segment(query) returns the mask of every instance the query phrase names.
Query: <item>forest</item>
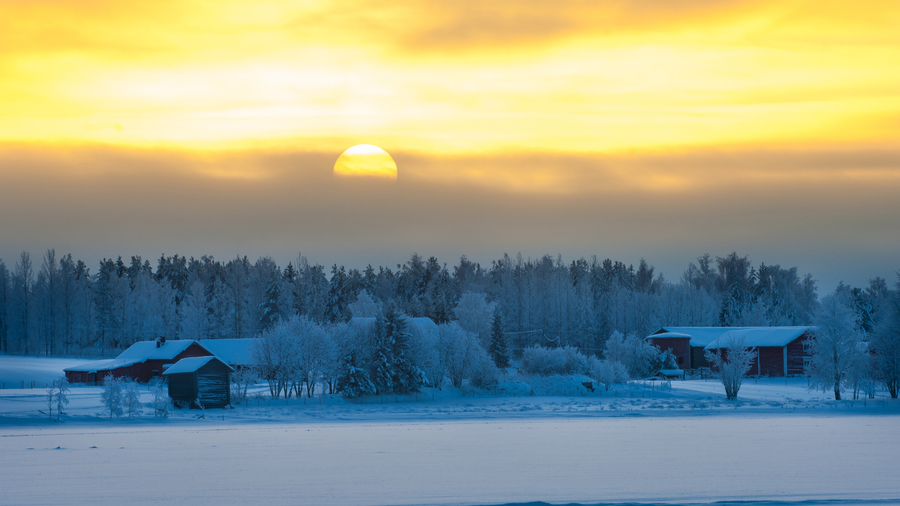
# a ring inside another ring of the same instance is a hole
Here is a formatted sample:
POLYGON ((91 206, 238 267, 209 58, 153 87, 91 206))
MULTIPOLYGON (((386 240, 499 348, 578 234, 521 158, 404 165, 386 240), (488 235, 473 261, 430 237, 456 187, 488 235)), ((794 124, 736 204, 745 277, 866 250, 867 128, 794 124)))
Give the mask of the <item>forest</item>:
MULTIPOLYGON (((818 302, 816 283, 810 274, 801 277, 796 267, 750 263, 750 258, 733 253, 722 258, 704 254, 688 265, 679 281, 668 281, 643 259, 636 268, 618 261, 581 258, 568 263, 548 255, 534 260, 506 255, 486 267, 462 257, 452 266, 414 254, 403 264, 358 269, 312 264, 302 255, 282 268, 267 256, 252 262, 245 256, 222 262, 210 257, 161 256, 154 265, 138 256, 102 260, 96 271, 70 255, 58 256, 51 248, 36 263, 27 251, 10 268, 0 259, 0 352, 38 355, 113 355, 135 342, 163 336, 173 339, 255 338, 281 318, 300 315, 323 326, 350 320, 354 303, 359 316, 372 316, 388 303, 409 317, 428 317, 438 324, 456 320, 463 328, 482 336, 487 335, 495 308, 500 314, 514 354, 531 345, 572 346, 589 355, 600 355, 611 332, 645 336, 662 326, 810 325, 818 302)), ((874 309, 890 292, 884 278, 874 278, 866 288, 837 287, 851 294, 864 326, 871 330, 874 309)))

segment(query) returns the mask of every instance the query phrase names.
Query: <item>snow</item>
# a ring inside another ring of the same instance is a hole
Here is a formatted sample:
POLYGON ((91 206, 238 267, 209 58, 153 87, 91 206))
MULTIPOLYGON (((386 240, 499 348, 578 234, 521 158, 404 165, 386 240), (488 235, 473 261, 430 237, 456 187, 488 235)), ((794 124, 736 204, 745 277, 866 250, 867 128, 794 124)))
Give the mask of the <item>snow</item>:
POLYGON ((244 367, 254 365, 253 356, 253 346, 258 340, 254 338, 248 338, 244 339, 209 339, 199 341, 199 344, 227 364, 233 367, 244 367))
POLYGON ((814 327, 762 327, 760 328, 752 328, 737 330, 732 330, 724 334, 705 347, 705 349, 714 349, 718 348, 720 340, 725 340, 727 336, 735 336, 744 339, 744 344, 749 347, 783 347, 798 338, 807 331, 814 329, 814 327))
MULTIPOLYGON (((214 410, 175 410, 169 419, 152 417, 150 387, 140 386, 145 415, 137 419, 103 417, 99 387, 75 385, 62 423, 47 420, 42 389, 0 389, 0 504, 100 504, 128 502, 138 504, 314 504, 318 505, 411 504, 497 504, 528 501, 603 503, 750 501, 746 506, 772 501, 900 501, 900 481, 896 480, 900 440, 897 436, 900 404, 881 393, 876 400, 834 401, 820 391, 810 391, 804 378, 746 380, 737 403, 725 401, 722 385, 713 380, 636 382, 590 393, 579 384, 581 377, 534 377, 515 375, 504 378, 505 394, 446 387, 407 396, 370 396, 351 402, 336 396, 271 400, 258 395, 268 390, 263 383, 252 388, 247 402, 232 409, 214 410)), ((6 371, 13 357, 0 356, 0 371, 6 371)))
POLYGON ((163 375, 194 372, 201 368, 216 357, 210 356, 204 357, 194 357, 184 358, 172 365, 163 372, 163 375))
POLYGON ((50 358, 26 356, 18 356, 0 355, 0 388, 12 388, 18 386, 24 381, 27 388, 33 381, 36 387, 42 388, 64 376, 64 369, 79 364, 85 364, 85 359, 50 358))

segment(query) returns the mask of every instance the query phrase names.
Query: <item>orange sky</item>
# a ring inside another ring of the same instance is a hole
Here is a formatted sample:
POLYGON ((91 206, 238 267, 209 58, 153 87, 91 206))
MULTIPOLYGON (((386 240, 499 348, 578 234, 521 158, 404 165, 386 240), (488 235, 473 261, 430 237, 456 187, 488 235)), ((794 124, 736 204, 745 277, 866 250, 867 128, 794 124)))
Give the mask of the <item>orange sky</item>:
MULTIPOLYGON (((879 268, 845 276, 860 284, 873 275, 890 276, 900 252, 897 213, 888 190, 900 190, 900 14, 894 2, 726 1, 673 0, 662 2, 521 1, 419 1, 392 3, 359 1, 296 2, 176 1, 138 2, 29 0, 0 3, 0 179, 0 257, 10 262, 21 249, 83 250, 86 255, 159 255, 154 244, 179 235, 165 224, 147 224, 144 242, 106 233, 92 212, 117 215, 109 197, 120 191, 148 192, 147 186, 127 185, 147 175, 169 174, 176 159, 182 190, 155 188, 135 214, 152 216, 160 199, 189 222, 197 208, 217 201, 208 188, 238 180, 250 201, 263 203, 270 185, 312 185, 348 146, 364 143, 382 146, 398 161, 400 184, 417 185, 425 193, 461 192, 445 206, 466 205, 477 215, 503 215, 507 234, 469 234, 464 229, 440 243, 425 241, 417 230, 446 225, 450 218, 435 216, 384 246, 384 255, 401 260, 411 252, 492 257, 521 248, 530 253, 646 257, 676 279, 687 262, 701 253, 753 252, 752 260, 797 265, 826 280, 857 249, 879 268), (736 192, 759 223, 734 236, 730 226, 710 224, 702 232, 648 211, 662 199, 691 209, 694 217, 738 212, 711 207, 723 192, 736 192), (579 213, 570 235, 521 219, 535 199, 543 199, 560 220, 579 213), (70 202, 55 221, 45 210, 60 207, 72 177, 92 179, 95 195, 90 202, 70 202), (791 222, 802 209, 822 211, 797 223, 807 234, 787 233, 777 223, 791 222), (92 209, 81 222, 61 227, 73 205, 92 209), (618 213, 613 203, 644 203, 645 212, 618 213), (771 197, 782 192, 805 204, 800 211, 771 197), (839 249, 832 261, 812 265, 811 255, 839 249), (594 210, 568 207, 578 200, 606 202, 594 210), (771 217, 752 207, 754 202, 783 211, 771 217), (272 163, 296 158, 292 169, 272 163), (90 235, 95 252, 77 238, 90 235), (584 227, 603 238, 584 239, 584 227), (647 237, 633 230, 658 230, 647 237)), ((321 229, 303 230, 288 236, 219 237, 205 221, 205 233, 171 241, 170 252, 280 255, 311 241, 324 264, 347 256, 347 248, 362 248, 350 216, 324 214, 321 229)), ((323 209, 292 202, 303 213, 320 215, 323 209)))

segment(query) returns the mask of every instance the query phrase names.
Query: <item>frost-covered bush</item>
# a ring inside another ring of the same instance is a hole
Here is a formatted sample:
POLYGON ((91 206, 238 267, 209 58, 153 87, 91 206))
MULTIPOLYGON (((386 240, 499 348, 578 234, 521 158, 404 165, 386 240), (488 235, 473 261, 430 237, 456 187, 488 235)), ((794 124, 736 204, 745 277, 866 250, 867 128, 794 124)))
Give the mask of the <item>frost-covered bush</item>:
POLYGON ((247 393, 249 386, 255 383, 257 378, 257 374, 252 367, 241 367, 234 372, 231 376, 231 399, 233 403, 238 404, 244 401, 247 397, 247 393))
POLYGON ((473 350, 470 371, 470 384, 475 387, 480 388, 487 388, 497 384, 500 373, 489 354, 480 345, 473 350))
POLYGON ((522 369, 529 374, 547 375, 554 374, 582 374, 586 372, 588 363, 587 357, 572 346, 567 346, 560 348, 548 348, 533 346, 524 350, 522 358, 522 369))
POLYGON ((591 375, 596 381, 604 386, 604 389, 608 391, 612 385, 625 382, 628 378, 628 373, 626 367, 621 363, 617 361, 612 361, 604 359, 594 362, 591 369, 591 375))
POLYGON ((104 412, 109 414, 110 418, 114 416, 118 417, 123 414, 123 398, 122 385, 124 381, 122 378, 116 378, 110 374, 105 377, 103 383, 103 391, 101 396, 101 400, 105 410, 104 412))
POLYGON ((658 372, 662 365, 659 348, 650 344, 647 340, 632 334, 625 336, 620 332, 614 331, 606 343, 605 358, 610 361, 622 363, 626 368, 631 378, 642 378, 658 372))

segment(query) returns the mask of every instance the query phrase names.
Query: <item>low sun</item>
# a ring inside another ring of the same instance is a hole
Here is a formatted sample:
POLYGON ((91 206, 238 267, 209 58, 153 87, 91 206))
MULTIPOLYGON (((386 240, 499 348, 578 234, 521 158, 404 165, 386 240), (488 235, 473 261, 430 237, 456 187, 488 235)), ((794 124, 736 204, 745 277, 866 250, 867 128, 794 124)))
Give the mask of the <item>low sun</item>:
POLYGON ((387 152, 377 146, 366 144, 361 144, 349 148, 340 155, 334 166, 334 175, 345 177, 372 177, 393 180, 397 180, 397 165, 387 152))

